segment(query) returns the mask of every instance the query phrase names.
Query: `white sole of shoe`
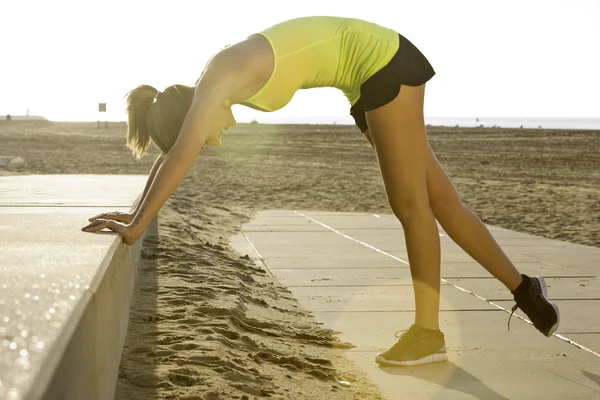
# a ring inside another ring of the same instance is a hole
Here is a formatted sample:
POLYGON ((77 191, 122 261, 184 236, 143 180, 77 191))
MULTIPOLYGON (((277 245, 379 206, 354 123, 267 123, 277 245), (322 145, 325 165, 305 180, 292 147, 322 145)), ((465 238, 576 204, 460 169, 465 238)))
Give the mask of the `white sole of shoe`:
POLYGON ((440 351, 434 354, 425 357, 418 360, 406 361, 398 361, 388 360, 384 358, 379 354, 376 357, 375 362, 383 366, 408 367, 422 365, 424 364, 437 363, 448 361, 449 359, 448 355, 444 346, 440 351))
POLYGON ((548 297, 547 296, 547 288, 546 283, 544 278, 537 276, 539 277, 534 277, 540 282, 542 290, 543 296, 552 306, 555 310, 557 314, 557 321, 550 329, 547 335, 545 335, 549 337, 551 336, 556 332, 560 324, 560 315, 558 307, 553 303, 549 301, 548 297))

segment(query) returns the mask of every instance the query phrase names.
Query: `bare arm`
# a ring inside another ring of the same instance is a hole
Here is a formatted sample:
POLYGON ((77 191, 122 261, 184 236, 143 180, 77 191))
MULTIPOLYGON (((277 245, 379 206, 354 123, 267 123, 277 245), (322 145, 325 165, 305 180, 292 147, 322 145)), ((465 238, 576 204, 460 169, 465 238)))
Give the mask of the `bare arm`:
POLYGON ((198 154, 204 145, 212 129, 224 129, 224 125, 220 127, 212 117, 218 112, 219 103, 208 96, 200 95, 200 98, 195 101, 190 109, 182 127, 182 130, 176 142, 164 159, 150 185, 148 192, 138 208, 130 227, 133 241, 137 240, 148 226, 168 199, 177 188, 189 170, 196 160, 198 154))
POLYGON ((195 161, 199 153, 209 138, 219 137, 223 130, 230 126, 233 116, 228 102, 240 96, 238 91, 248 86, 249 76, 246 72, 246 65, 232 57, 240 54, 247 56, 244 52, 226 54, 221 53, 213 59, 197 85, 193 101, 184 121, 176 142, 157 167, 153 179, 149 177, 143 197, 136 207, 135 214, 132 221, 126 225, 116 221, 100 219, 83 228, 84 231, 93 232, 106 228, 122 234, 125 244, 133 244, 138 240, 162 207, 177 188, 195 161))
POLYGON ((127 222, 114 219, 98 218, 81 230, 88 232, 97 232, 106 228, 121 234, 125 243, 131 246, 138 240, 167 200, 179 185, 181 181, 193 164, 200 150, 203 146, 209 134, 211 126, 215 126, 215 122, 210 117, 217 110, 216 101, 206 100, 193 105, 188 114, 184 123, 179 137, 175 144, 158 167, 153 180, 148 180, 149 187, 145 196, 136 208, 135 215, 132 222, 127 222))
POLYGON ((146 195, 139 207, 132 222, 129 226, 131 236, 128 242, 135 242, 148 226, 171 195, 177 188, 182 180, 196 160, 198 154, 205 144, 208 137, 212 137, 215 132, 222 132, 229 124, 231 113, 230 107, 225 103, 243 82, 235 66, 230 60, 216 57, 213 61, 213 67, 207 70, 197 87, 192 104, 188 112, 177 140, 158 169, 146 195))
POLYGON ((93 222, 100 219, 103 220, 110 220, 128 224, 132 222, 135 215, 139 210, 141 205, 147 194, 154 178, 166 155, 162 152, 155 161, 150 172, 146 185, 140 198, 139 197, 134 209, 129 212, 114 211, 112 212, 105 212, 94 216, 88 219, 88 221, 93 222))
POLYGON ((132 213, 134 216, 139 210, 141 205, 146 197, 149 190, 157 172, 159 168, 163 162, 166 156, 166 153, 161 153, 157 158, 154 163, 152 167, 146 184, 142 194, 137 203, 132 213))

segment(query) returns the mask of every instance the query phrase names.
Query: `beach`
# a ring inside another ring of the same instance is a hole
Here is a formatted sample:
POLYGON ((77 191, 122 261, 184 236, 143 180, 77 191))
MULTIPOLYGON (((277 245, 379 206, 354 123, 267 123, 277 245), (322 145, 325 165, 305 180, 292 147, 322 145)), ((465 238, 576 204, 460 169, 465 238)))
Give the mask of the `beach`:
MULTIPOLYGON (((322 328, 280 283, 244 255, 231 250, 227 242, 257 211, 277 209, 390 213, 374 151, 356 127, 337 125, 279 125, 239 124, 224 135, 221 147, 203 148, 196 164, 159 214, 156 229, 149 233, 144 243, 116 393, 117 399, 251 399, 265 397, 288 399, 377 399, 381 397, 360 370, 342 356, 343 350, 353 345, 338 340, 335 332, 322 328)), ((549 238, 600 247, 600 131, 440 127, 428 127, 429 142, 463 200, 485 223, 549 238)), ((135 161, 125 146, 125 123, 110 123, 108 129, 98 129, 95 123, 0 123, 0 155, 22 157, 23 164, 0 170, 1 174, 147 174, 158 152, 154 147, 141 161, 135 161)))

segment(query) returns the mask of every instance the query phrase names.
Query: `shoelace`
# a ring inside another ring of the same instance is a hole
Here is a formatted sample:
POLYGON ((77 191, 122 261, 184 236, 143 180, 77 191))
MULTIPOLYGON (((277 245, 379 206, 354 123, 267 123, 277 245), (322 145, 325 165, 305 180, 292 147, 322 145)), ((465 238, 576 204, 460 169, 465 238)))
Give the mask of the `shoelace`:
POLYGON ((516 310, 519 306, 516 304, 512 307, 512 311, 509 317, 508 324, 508 331, 510 331, 510 321, 512 317, 512 316, 516 310))
POLYGON ((408 333, 411 332, 411 328, 399 331, 398 330, 395 334, 395 337, 399 339, 397 343, 392 347, 394 347, 398 346, 402 344, 404 340, 408 339, 409 337, 408 333))
MULTIPOLYGON (((529 292, 532 296, 532 301, 536 309, 537 310, 541 310, 544 304, 544 300, 541 294, 537 291, 535 291, 533 285, 529 288, 529 292)), ((510 321, 513 315, 517 308, 521 308, 527 315, 530 309, 526 303, 524 306, 520 306, 516 303, 511 310, 512 311, 509 317, 508 324, 508 329, 510 332, 510 321)))
POLYGON ((397 338, 401 338, 403 335, 404 337, 403 333, 408 332, 408 329, 404 329, 406 330, 397 331, 395 334, 396 339, 397 338), (400 333, 402 335, 397 335, 400 333))

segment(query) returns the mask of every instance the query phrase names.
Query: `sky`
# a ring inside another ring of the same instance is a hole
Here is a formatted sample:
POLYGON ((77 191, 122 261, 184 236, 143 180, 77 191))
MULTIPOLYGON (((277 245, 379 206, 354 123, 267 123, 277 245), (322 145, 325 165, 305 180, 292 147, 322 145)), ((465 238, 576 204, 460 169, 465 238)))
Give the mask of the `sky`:
MULTIPOLYGON (((424 115, 439 117, 556 117, 572 118, 600 117, 600 0, 511 0, 497 1, 465 0, 343 0, 304 0, 296 2, 277 0, 180 1, 90 0, 0 0, 0 114, 24 115, 29 108, 30 113, 61 121, 126 120, 124 95, 139 84, 149 84, 161 90, 174 83, 193 85, 209 58, 221 48, 286 19, 312 15, 332 15, 365 19, 396 30, 413 42, 427 57, 438 74, 427 84, 424 115), (107 112, 99 115, 98 102, 107 102, 107 112)), ((238 122, 287 120, 300 123, 304 117, 330 117, 332 121, 349 122, 349 105, 341 92, 331 88, 300 90, 284 109, 267 114, 236 105, 233 109, 238 122)))

